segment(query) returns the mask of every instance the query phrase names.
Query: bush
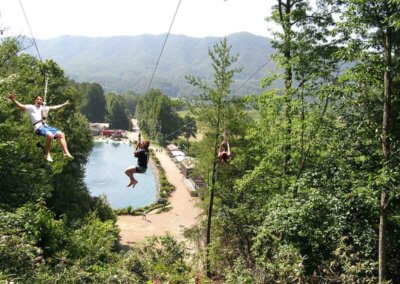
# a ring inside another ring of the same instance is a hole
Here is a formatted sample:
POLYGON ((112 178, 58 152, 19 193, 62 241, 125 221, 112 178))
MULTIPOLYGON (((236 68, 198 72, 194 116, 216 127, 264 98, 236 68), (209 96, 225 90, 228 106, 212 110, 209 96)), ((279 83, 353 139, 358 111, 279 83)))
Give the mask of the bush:
POLYGON ((115 222, 116 222, 116 216, 113 211, 109 204, 105 195, 102 195, 98 197, 94 197, 94 202, 93 211, 96 211, 96 215, 103 221, 111 220, 115 222))
POLYGON ((127 263, 129 263, 128 269, 136 274, 142 275, 142 283, 145 283, 145 280, 157 280, 163 283, 189 283, 189 268, 184 261, 186 256, 184 243, 178 243, 172 236, 167 235, 162 237, 148 239, 137 249, 127 254, 127 263))
POLYGON ((169 201, 165 198, 159 198, 157 201, 157 203, 166 205, 168 202, 169 201))
POLYGON ((110 261, 113 257, 112 251, 115 251, 118 245, 118 229, 112 221, 107 221, 103 222, 97 217, 95 213, 91 213, 87 218, 85 218, 80 228, 74 231, 70 236, 70 241, 68 247, 68 252, 70 253, 70 257, 74 259, 79 259, 79 261, 87 266, 110 261))
POLYGON ((235 261, 233 269, 228 269, 226 273, 226 279, 225 283, 228 284, 234 284, 238 283, 249 284, 255 283, 255 281, 252 275, 251 271, 247 270, 244 264, 242 259, 239 258, 235 261))

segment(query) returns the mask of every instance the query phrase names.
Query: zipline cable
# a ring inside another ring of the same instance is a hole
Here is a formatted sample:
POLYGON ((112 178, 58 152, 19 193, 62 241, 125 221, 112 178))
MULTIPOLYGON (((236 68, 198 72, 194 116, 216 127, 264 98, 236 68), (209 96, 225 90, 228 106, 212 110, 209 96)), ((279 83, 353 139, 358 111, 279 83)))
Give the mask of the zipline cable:
POLYGON ((191 121, 179 128, 175 130, 166 136, 162 138, 164 139, 165 141, 166 139, 166 138, 170 136, 176 132, 182 129, 192 123, 196 121, 194 120, 191 121))
POLYGON ((232 92, 232 93, 236 93, 245 85, 257 74, 273 59, 271 58, 270 58, 249 77, 245 82, 232 92))
MULTIPOLYGON (((249 77, 245 82, 232 92, 232 93, 236 93, 246 84, 257 74, 273 59, 271 58, 270 58, 249 77)), ((176 132, 182 129, 188 125, 196 121, 194 120, 190 121, 190 122, 168 134, 168 135, 163 138, 164 140, 176 132)))
POLYGON ((40 60, 41 62, 42 60, 42 59, 34 36, 28 19, 26 15, 25 11, 23 7, 22 1, 20 0, 19 1, 19 3, 24 16, 28 27, 33 41, 35 47, 39 58, 40 60))
POLYGON ((178 11, 180 6, 181 0, 179 0, 177 7, 172 20, 167 34, 165 39, 159 56, 155 67, 152 74, 151 78, 147 87, 146 93, 149 91, 151 84, 158 66, 165 46, 171 30, 176 17, 178 11))
MULTIPOLYGON (((19 3, 23 14, 27 24, 29 30, 36 50, 39 58, 41 62, 43 62, 42 58, 40 54, 39 49, 36 42, 32 29, 27 16, 24 9, 22 2, 22 0, 19 0, 19 3)), ((43 100, 44 105, 46 105, 47 99, 48 79, 49 79, 47 72, 45 74, 45 83, 44 98, 44 102, 43 100)))

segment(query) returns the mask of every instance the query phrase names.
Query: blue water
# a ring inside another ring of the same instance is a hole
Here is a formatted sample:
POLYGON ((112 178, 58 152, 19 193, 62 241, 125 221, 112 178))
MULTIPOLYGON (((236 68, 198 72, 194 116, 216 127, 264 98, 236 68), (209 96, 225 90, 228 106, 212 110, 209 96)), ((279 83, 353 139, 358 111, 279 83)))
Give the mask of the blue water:
POLYGON ((108 201, 113 209, 125 208, 129 206, 136 208, 148 205, 156 201, 157 193, 157 187, 155 177, 150 166, 145 174, 135 174, 135 178, 139 181, 133 189, 126 187, 129 183, 129 179, 124 173, 127 167, 137 164, 137 160, 133 155, 133 149, 130 145, 117 142, 109 142, 95 142, 94 147, 86 167, 85 181, 92 196, 98 196, 102 194, 106 195, 108 201))

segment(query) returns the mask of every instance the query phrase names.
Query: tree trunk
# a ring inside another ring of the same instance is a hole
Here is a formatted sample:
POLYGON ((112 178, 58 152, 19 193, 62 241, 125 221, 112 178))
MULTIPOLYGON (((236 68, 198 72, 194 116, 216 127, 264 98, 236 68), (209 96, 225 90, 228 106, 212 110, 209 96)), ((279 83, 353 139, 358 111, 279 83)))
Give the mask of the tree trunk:
POLYGON ((212 183, 210 193, 210 199, 208 208, 207 221, 206 241, 206 271, 207 277, 211 278, 211 272, 209 254, 209 248, 211 232, 211 227, 212 213, 214 196, 214 192, 215 174, 215 166, 216 162, 214 162, 213 166, 212 183))
POLYGON ((279 11, 281 24, 284 32, 284 43, 285 47, 283 52, 285 59, 285 97, 286 109, 285 114, 287 123, 286 128, 286 139, 284 149, 285 149, 284 166, 283 170, 285 174, 289 174, 289 166, 291 159, 291 142, 290 142, 292 130, 291 107, 292 97, 292 69, 290 64, 291 58, 291 45, 292 35, 290 19, 291 19, 290 13, 291 13, 292 4, 291 0, 286 0, 285 4, 282 3, 282 0, 278 0, 279 11))
POLYGON ((210 192, 210 197, 207 216, 206 240, 206 273, 207 277, 211 278, 211 272, 209 254, 209 246, 211 239, 211 233, 212 215, 214 196, 214 189, 216 178, 217 151, 218 147, 219 128, 220 122, 220 106, 219 104, 218 111, 217 122, 214 152, 214 158, 213 163, 212 176, 210 192))
MULTIPOLYGON (((392 46, 391 38, 392 34, 390 28, 387 28, 386 32, 384 35, 384 57, 385 61, 384 80, 384 95, 383 118, 382 144, 384 159, 384 167, 390 167, 389 162, 391 153, 390 136, 390 122, 391 124, 390 115, 392 90, 391 92, 392 78, 391 74, 392 60, 391 56, 392 46)), ((381 192, 380 209, 379 239, 379 283, 386 281, 387 264, 386 251, 386 236, 387 214, 387 207, 389 199, 389 192, 388 188, 384 187, 381 192)))

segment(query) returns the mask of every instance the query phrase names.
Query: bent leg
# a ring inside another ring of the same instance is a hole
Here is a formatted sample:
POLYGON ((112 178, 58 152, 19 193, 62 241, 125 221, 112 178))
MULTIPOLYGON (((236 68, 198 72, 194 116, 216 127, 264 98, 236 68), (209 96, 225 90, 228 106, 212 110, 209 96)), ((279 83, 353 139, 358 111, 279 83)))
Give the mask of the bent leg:
POLYGON ((61 132, 57 132, 57 135, 56 133, 55 138, 57 138, 60 145, 62 149, 65 158, 73 159, 73 157, 70 153, 68 149, 67 143, 66 141, 65 134, 61 132))
POLYGON ((133 176, 136 171, 136 167, 134 166, 132 167, 131 167, 127 169, 126 169, 125 173, 130 179, 130 183, 126 186, 128 187, 136 185, 137 181, 134 177, 135 176, 133 176))

